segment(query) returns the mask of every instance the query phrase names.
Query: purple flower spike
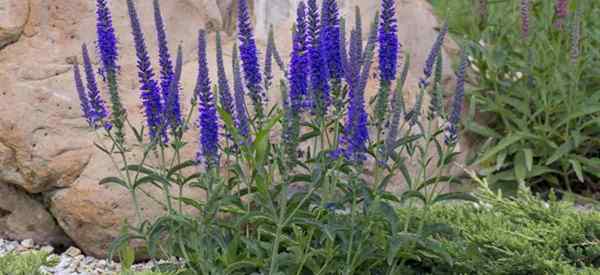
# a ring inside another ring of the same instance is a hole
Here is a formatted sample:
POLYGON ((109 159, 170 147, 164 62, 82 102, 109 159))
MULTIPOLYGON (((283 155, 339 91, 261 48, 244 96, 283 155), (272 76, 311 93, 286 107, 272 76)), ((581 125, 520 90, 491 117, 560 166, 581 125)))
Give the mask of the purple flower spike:
POLYGON ((530 19, 530 0, 521 0, 520 5, 521 25, 522 38, 526 41, 529 37, 530 19))
POLYGON ((272 25, 269 30, 267 45, 265 56, 264 73, 264 88, 268 91, 271 85, 271 82, 273 78, 272 66, 274 57, 274 35, 272 25))
POLYGON ((84 69, 86 77, 87 85, 87 96, 89 101, 90 107, 90 112, 89 114, 92 127, 96 128, 99 127, 101 121, 108 117, 108 113, 105 106, 105 103, 101 97, 100 92, 97 85, 94 68, 93 68, 87 47, 84 43, 82 46, 82 52, 84 69))
MULTIPOLYGON (((173 117, 173 125, 169 125, 172 130, 176 129, 181 122, 181 115, 179 105, 179 95, 175 96, 176 101, 171 102, 175 106, 166 106, 171 92, 171 82, 173 82, 175 77, 173 65, 169 51, 168 42, 163 19, 161 14, 159 0, 154 0, 153 4, 154 10, 155 28, 156 26, 159 52, 159 63, 161 68, 160 75, 161 82, 160 83, 162 94, 162 99, 166 109, 173 117)), ((178 85, 174 91, 172 92, 179 93, 179 87, 178 85)))
POLYGON ((219 97, 221 105, 224 111, 231 115, 235 114, 234 113, 233 99, 232 97, 230 88, 225 69, 223 58, 223 51, 222 46, 221 35, 217 31, 216 38, 217 65, 219 97))
POLYGON ((112 17, 107 5, 107 0, 96 0, 97 8, 97 44, 100 54, 104 72, 115 71, 117 70, 117 61, 118 55, 117 44, 117 40, 112 22, 112 17))
POLYGON ((556 28, 561 29, 563 28, 563 25, 565 20, 568 16, 568 7, 569 3, 568 0, 556 0, 555 5, 555 16, 556 18, 554 23, 556 28))
POLYGON ((244 140, 244 142, 249 142, 249 125, 245 99, 245 94, 239 61, 237 46, 234 45, 232 54, 233 58, 232 59, 234 91, 234 96, 236 115, 236 125, 240 135, 244 140))
POLYGON ((166 140, 166 130, 163 124, 162 113, 163 109, 161 104, 160 89, 156 80, 154 80, 154 75, 148 53, 146 48, 144 36, 142 32, 139 20, 133 0, 127 0, 127 4, 136 51, 139 82, 140 84, 141 96, 150 137, 153 141, 159 136, 166 140))
POLYGON ((86 93, 83 81, 82 80, 80 71, 79 64, 73 64, 73 70, 76 89, 80 101, 80 105, 83 117, 85 118, 89 126, 92 127, 92 120, 90 106, 87 93, 86 93))
POLYGON ((463 106, 465 87, 466 69, 469 63, 466 52, 464 49, 461 55, 461 59, 457 74, 457 81, 456 88, 452 104, 452 110, 449 117, 445 133, 445 143, 448 145, 453 145, 457 143, 458 139, 458 126, 461 117, 463 106))
MULTIPOLYGON (((347 148, 343 151, 345 158, 352 162, 359 163, 365 160, 366 144, 369 138, 368 125, 368 115, 365 109, 365 103, 364 94, 375 52, 375 48, 377 41, 377 32, 378 18, 376 18, 372 25, 366 49, 364 55, 363 66, 362 70, 358 69, 352 70, 350 89, 350 104, 347 115, 344 134, 340 143, 347 148)), ((352 48, 353 55, 357 55, 357 31, 352 32, 352 38, 354 42, 352 48)), ((351 60, 355 63, 359 63, 361 61, 351 60)))
POLYGON ((382 10, 379 29, 379 67, 381 80, 387 82, 394 80, 396 75, 399 46, 397 31, 397 21, 395 17, 395 0, 382 0, 382 10))
POLYGON ((179 96, 180 82, 183 64, 182 49, 181 44, 178 48, 175 68, 174 77, 170 84, 168 95, 168 97, 166 100, 164 108, 164 118, 171 127, 171 130, 174 135, 179 135, 180 137, 182 129, 181 128, 182 124, 180 107, 179 100, 179 96))
POLYGON ((429 85, 429 79, 433 72, 433 68, 439 54, 441 54, 441 50, 444 42, 445 37, 448 31, 448 23, 446 22, 441 29, 436 39, 426 60, 424 70, 424 77, 420 80, 419 86, 424 89, 429 85))
POLYGON ((304 2, 300 2, 298 6, 297 13, 296 32, 295 30, 293 41, 294 41, 289 73, 290 91, 289 97, 290 97, 291 112, 299 114, 303 105, 303 99, 307 96, 308 86, 308 79, 305 71, 309 61, 306 54, 307 50, 306 21, 305 23, 306 15, 304 2))
POLYGON ((309 104, 312 108, 314 113, 321 117, 326 114, 330 99, 329 95, 330 89, 328 80, 329 78, 329 72, 326 64, 324 47, 321 47, 320 43, 321 31, 320 27, 322 22, 319 19, 318 8, 316 4, 316 0, 308 0, 308 29, 309 45, 308 52, 310 67, 310 86, 311 98, 309 104))
POLYGON ((320 42, 323 49, 323 55, 327 65, 330 79, 338 80, 343 77, 343 69, 341 51, 341 36, 339 12, 336 0, 324 0, 322 4, 321 19, 321 25, 320 42))
POLYGON ((210 86, 209 72, 207 60, 206 45, 206 35, 204 30, 200 30, 198 42, 198 58, 199 66, 197 80, 197 84, 195 92, 199 100, 199 114, 200 136, 200 149, 197 156, 198 161, 204 160, 206 167, 209 169, 218 167, 219 161, 218 149, 219 133, 219 127, 218 123, 217 110, 215 106, 215 101, 210 86))
POLYGON ((258 52, 253 34, 251 23, 251 19, 249 13, 247 0, 238 0, 238 37, 240 42, 239 49, 240 57, 243 69, 246 85, 253 103, 256 115, 260 120, 264 115, 264 108, 263 103, 266 98, 261 86, 262 78, 260 71, 258 59, 258 52))

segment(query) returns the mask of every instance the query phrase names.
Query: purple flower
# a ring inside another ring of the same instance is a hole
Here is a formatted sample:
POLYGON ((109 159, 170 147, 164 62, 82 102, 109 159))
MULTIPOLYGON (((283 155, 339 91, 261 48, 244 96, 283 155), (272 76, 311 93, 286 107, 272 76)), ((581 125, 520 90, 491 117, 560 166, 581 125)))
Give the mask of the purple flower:
POLYGON ((118 59, 117 41, 112 22, 112 17, 110 11, 107 6, 107 0, 96 0, 97 8, 97 44, 100 54, 104 72, 114 71, 117 70, 117 57, 118 59))
POLYGON ((346 46, 347 45, 346 28, 346 22, 344 19, 340 19, 340 52, 342 68, 343 68, 344 76, 345 78, 346 72, 348 68, 348 54, 346 46))
POLYGON ((452 110, 449 117, 445 133, 445 143, 448 145, 453 145, 457 143, 458 139, 458 125, 460 121, 463 106, 465 87, 466 68, 467 68, 469 61, 468 61, 466 52, 463 48, 460 64, 458 70, 456 74, 457 78, 456 88, 452 104, 452 110))
POLYGON ((530 0, 521 0, 520 5, 521 24, 521 28, 522 36, 524 40, 527 40, 529 36, 530 20, 530 0))
POLYGON ((85 118, 89 126, 92 127, 92 120, 90 106, 87 94, 81 76, 81 75, 78 63, 73 65, 73 70, 76 89, 80 101, 80 105, 83 117, 85 118))
POLYGON ((321 19, 321 23, 320 42, 323 49, 323 55, 327 65, 330 79, 338 80, 343 77, 343 69, 341 51, 341 35, 339 13, 336 0, 324 0, 322 4, 321 19))
MULTIPOLYGON (((378 18, 376 18, 372 25, 367 46, 365 51, 362 70, 352 70, 352 81, 350 81, 350 103, 347 115, 344 134, 341 139, 341 145, 346 147, 343 153, 347 160, 357 163, 359 163, 366 159, 365 153, 366 151, 366 143, 369 138, 368 125, 368 116, 365 109, 365 105, 364 94, 374 56, 375 48, 377 41, 377 30, 378 18)), ((353 51, 356 55, 356 43, 357 33, 353 32, 352 36, 354 42, 353 51)), ((356 64, 359 61, 353 60, 356 64)))
POLYGON ((223 52, 222 45, 221 36, 219 32, 217 32, 216 37, 216 45, 217 63, 218 83, 219 97, 221 105, 224 111, 231 115, 235 114, 234 113, 233 99, 232 97, 230 88, 225 69, 223 58, 223 52))
POLYGON ((363 42, 362 25, 362 21, 361 12, 359 6, 355 6, 355 25, 354 29, 357 33, 356 32, 357 39, 360 43, 360 47, 358 53, 360 64, 362 64, 363 52, 363 42))
POLYGON ((441 50, 444 42, 445 37, 448 31, 448 23, 446 22, 441 29, 434 43, 426 60, 424 70, 424 75, 419 84, 420 88, 425 89, 429 84, 429 79, 433 72, 433 68, 436 61, 438 55, 441 54, 441 50))
POLYGON ((296 28, 293 39, 293 49, 291 57, 289 73, 290 91, 289 98, 290 96, 290 103, 292 112, 300 114, 303 103, 303 99, 307 96, 308 86, 308 79, 305 71, 309 61, 306 54, 307 50, 306 21, 305 5, 304 2, 300 2, 297 9, 297 15, 296 28))
POLYGON ((117 61, 118 56, 117 41, 112 21, 112 17, 110 11, 107 6, 106 0, 96 0, 97 8, 97 22, 96 26, 97 36, 97 45, 102 63, 101 71, 104 75, 104 79, 107 81, 112 111, 112 117, 110 125, 106 122, 104 126, 106 130, 110 130, 114 127, 115 131, 114 135, 117 143, 125 143, 125 137, 124 124, 126 112, 122 105, 118 90, 117 75, 118 68, 117 61))
POLYGON ((264 86, 265 90, 269 90, 273 77, 272 68, 272 64, 274 56, 274 35, 272 25, 269 30, 267 45, 265 56, 264 73, 264 86))
MULTIPOLYGON (((181 124, 181 113, 179 103, 179 95, 174 96, 173 101, 169 102, 169 99, 171 90, 171 84, 174 80, 175 76, 168 45, 168 42, 163 19, 161 14, 159 0, 154 0, 153 4, 154 10, 155 28, 156 26, 159 52, 159 62, 161 69, 160 73, 161 77, 161 81, 160 83, 162 94, 162 99, 164 104, 165 112, 174 119, 167 121, 169 127, 174 130, 181 124)), ((178 84, 172 92, 179 93, 179 88, 178 84)))
POLYGON ((314 113, 321 117, 326 114, 330 99, 329 94, 330 88, 328 80, 329 78, 329 73, 326 62, 324 48, 320 46, 320 23, 318 13, 318 9, 316 4, 316 0, 308 0, 308 35, 309 45, 308 52, 310 68, 310 79, 311 105, 314 113))
POLYGON ((195 89, 195 93, 199 100, 199 114, 200 136, 200 143, 201 147, 197 156, 198 161, 204 160, 206 167, 210 169, 218 166, 219 162, 218 148, 219 134, 219 127, 218 123, 217 110, 215 106, 215 101, 210 86, 209 72, 207 60, 206 45, 206 35, 204 30, 200 30, 198 44, 198 58, 199 66, 197 80, 197 85, 195 89))
POLYGON ((379 29, 379 63, 380 77, 382 81, 391 81, 395 79, 397 68, 397 60, 399 45, 397 34, 397 21, 395 17, 395 0, 382 0, 382 10, 379 29))
POLYGON ((556 16, 555 22, 555 26, 560 29, 562 29, 564 22, 568 15, 568 4, 569 4, 568 0, 556 0, 555 5, 555 18, 556 16))
POLYGON ((180 109, 179 102, 179 84, 180 82, 183 64, 182 50, 181 45, 178 48, 174 76, 170 84, 168 95, 164 107, 164 118, 171 127, 171 130, 173 134, 180 137, 182 133, 181 125, 182 125, 180 109))
POLYGON ((233 58, 232 59, 234 91, 234 98, 236 114, 236 125, 240 135, 244 140, 244 142, 249 142, 249 125, 247 112, 245 100, 245 94, 239 61, 239 57, 237 47, 235 44, 232 53, 233 58))
POLYGON ((250 97, 253 103, 256 115, 260 120, 264 115, 264 109, 263 102, 266 98, 261 86, 262 77, 261 76, 258 59, 258 53, 253 33, 248 7, 247 0, 238 0, 238 37, 240 42, 239 49, 240 56, 247 88, 248 88, 250 97))
POLYGON ((162 107, 160 93, 160 89, 156 80, 154 80, 154 75, 148 53, 146 47, 144 38, 133 0, 127 0, 127 4, 136 51, 139 82, 140 83, 141 97, 144 108, 145 115, 150 137, 153 141, 159 136, 165 139, 167 138, 165 128, 163 124, 162 113, 162 107))
POLYGON ((91 62, 86 44, 82 44, 82 51, 84 70, 86 76, 87 88, 87 96, 89 103, 90 108, 89 113, 90 120, 92 127, 97 128, 102 120, 108 117, 108 113, 105 106, 105 103, 101 97, 100 92, 97 85, 94 68, 91 62))
POLYGON ((283 136, 287 154, 290 159, 294 160, 296 157, 296 152, 299 141, 298 140, 300 133, 300 115, 302 111, 303 101, 307 94, 308 80, 307 75, 304 71, 309 61, 306 54, 307 49, 306 22, 305 3, 300 1, 297 10, 296 28, 293 37, 293 50, 291 56, 289 76, 290 90, 288 103, 288 96, 284 97, 284 108, 286 108, 286 118, 284 122, 284 129, 283 136))
POLYGON ((400 120, 405 112, 405 107, 403 93, 403 88, 405 84, 409 69, 410 65, 410 57, 411 56, 407 55, 405 61, 402 72, 400 78, 397 82, 395 91, 391 102, 392 108, 392 117, 389 124, 386 138, 385 143, 385 157, 390 156, 396 147, 396 141, 398 137, 399 128, 400 124, 400 120))

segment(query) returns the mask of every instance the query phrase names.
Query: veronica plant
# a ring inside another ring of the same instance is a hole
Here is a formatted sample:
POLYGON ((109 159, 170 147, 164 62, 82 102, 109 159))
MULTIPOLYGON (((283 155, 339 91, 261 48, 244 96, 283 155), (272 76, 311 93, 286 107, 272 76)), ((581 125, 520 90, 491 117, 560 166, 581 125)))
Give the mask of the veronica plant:
MULTIPOLYGON (((145 246, 144 250, 150 257, 174 256, 181 259, 192 274, 363 274, 370 272, 393 274, 446 256, 432 237, 435 227, 413 216, 401 222, 395 209, 402 206, 424 206, 426 211, 434 204, 453 199, 473 199, 465 194, 440 192, 440 184, 457 182, 449 168, 458 152, 457 144, 468 63, 463 57, 457 75, 458 83, 450 115, 444 112, 441 95, 433 98, 427 120, 420 120, 428 94, 441 94, 442 57, 441 48, 448 26, 442 28, 427 60, 416 105, 407 111, 404 88, 410 66, 409 57, 398 59, 397 28, 393 1, 383 0, 381 15, 377 14, 371 23, 367 43, 363 45, 359 9, 348 42, 345 37, 345 21, 340 18, 336 1, 324 0, 320 9, 314 0, 300 1, 296 11, 291 57, 283 79, 277 86, 272 83, 273 61, 284 67, 275 46, 275 36, 270 33, 262 75, 247 0, 238 1, 238 44, 233 47, 231 86, 225 69, 221 33, 216 33, 216 55, 207 52, 210 33, 199 30, 197 79, 189 113, 182 117, 179 99, 181 74, 183 63, 182 48, 178 48, 175 64, 171 60, 158 0, 154 1, 154 17, 157 30, 160 73, 160 79, 155 77, 133 0, 127 0, 137 59, 139 83, 146 119, 145 127, 135 128, 122 111, 121 124, 129 126, 136 140, 125 140, 124 130, 118 137, 108 128, 103 131, 114 146, 97 145, 112 158, 120 156, 114 163, 119 176, 103 179, 102 184, 113 183, 122 186, 131 194, 138 221, 127 226, 110 251, 132 256, 130 241, 136 239, 145 246), (379 57, 381 89, 374 116, 370 117, 365 96, 377 53, 379 57), (145 218, 139 204, 140 195, 165 209, 164 216, 151 220, 145 218), (278 88, 282 96, 271 112, 266 112, 266 91, 278 88), (194 142, 185 141, 192 117, 197 118, 199 134, 194 142), (209 75, 211 58, 215 58, 217 81, 213 89, 209 75), (189 145, 197 145, 195 158, 186 161, 183 151, 189 145), (396 194, 390 191, 390 183, 404 184, 408 191, 396 194), (202 199, 187 197, 184 189, 196 190, 205 195, 202 199), (254 105, 254 116, 247 111, 246 98, 254 105), (151 185, 159 194, 146 192, 151 185), (381 122, 389 111, 389 123, 381 122), (395 69, 402 60, 402 70, 395 69)), ((85 47, 84 63, 88 83, 86 92, 78 67, 74 67, 75 86, 81 101, 83 115, 94 128, 107 119, 85 47)), ((113 45, 114 32, 105 26, 110 14, 105 2, 99 0, 103 44, 113 45)), ((116 81, 116 52, 107 47, 102 64, 108 80, 116 81)), ((118 85, 110 88, 118 97, 118 85)))

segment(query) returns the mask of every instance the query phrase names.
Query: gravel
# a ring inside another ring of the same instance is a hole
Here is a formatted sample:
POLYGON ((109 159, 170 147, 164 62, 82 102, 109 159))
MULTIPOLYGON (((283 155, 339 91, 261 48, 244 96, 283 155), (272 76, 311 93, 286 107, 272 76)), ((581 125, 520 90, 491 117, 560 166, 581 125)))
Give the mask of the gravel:
MULTIPOLYGON (((56 254, 54 248, 50 246, 40 246, 35 244, 33 240, 15 241, 0 239, 0 257, 12 252, 19 254, 35 251, 42 251, 49 254, 48 261, 58 263, 54 266, 43 266, 39 269, 42 274, 55 275, 118 275, 121 269, 120 264, 104 259, 98 259, 83 255, 81 250, 75 247, 70 247, 62 254, 56 254)), ((156 264, 163 264, 169 262, 181 262, 174 259, 171 261, 166 261, 162 260, 154 262, 138 263, 131 268, 137 272, 149 270, 156 264)))

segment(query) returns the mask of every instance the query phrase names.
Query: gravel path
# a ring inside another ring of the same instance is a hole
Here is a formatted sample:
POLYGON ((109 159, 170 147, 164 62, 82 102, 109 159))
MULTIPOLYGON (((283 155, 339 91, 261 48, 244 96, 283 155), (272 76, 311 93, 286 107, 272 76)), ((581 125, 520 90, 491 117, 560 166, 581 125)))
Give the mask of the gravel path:
MULTIPOLYGON (((59 263, 53 267, 43 266, 39 269, 42 274, 55 275, 118 275, 121 269, 120 264, 114 262, 110 262, 104 259, 98 259, 83 255, 81 251, 75 247, 71 247, 61 254, 54 253, 54 248, 50 246, 40 246, 35 244, 32 240, 14 241, 0 239, 0 257, 12 252, 17 253, 26 253, 34 251, 42 251, 49 254, 48 259, 59 263)), ((132 269, 136 272, 150 270, 154 265, 152 262, 135 264, 132 269)), ((157 264, 167 263, 161 260, 157 264)))

